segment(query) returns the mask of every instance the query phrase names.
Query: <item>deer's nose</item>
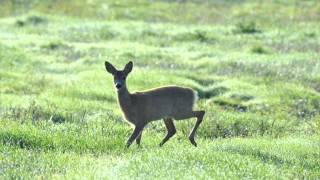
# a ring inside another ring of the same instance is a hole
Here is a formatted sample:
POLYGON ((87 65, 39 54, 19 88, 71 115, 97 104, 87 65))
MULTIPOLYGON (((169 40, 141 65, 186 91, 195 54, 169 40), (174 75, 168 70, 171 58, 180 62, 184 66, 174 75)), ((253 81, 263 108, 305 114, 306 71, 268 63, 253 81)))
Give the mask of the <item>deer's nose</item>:
POLYGON ((117 89, 121 88, 122 84, 122 83, 118 81, 118 82, 115 83, 115 85, 117 89))

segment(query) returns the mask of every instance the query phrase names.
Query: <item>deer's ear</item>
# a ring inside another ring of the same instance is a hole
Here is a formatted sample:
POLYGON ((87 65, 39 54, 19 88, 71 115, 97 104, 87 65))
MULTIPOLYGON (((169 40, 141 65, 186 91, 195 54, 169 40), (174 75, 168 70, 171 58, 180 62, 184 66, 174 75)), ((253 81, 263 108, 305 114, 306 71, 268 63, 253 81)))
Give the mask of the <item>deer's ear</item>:
POLYGON ((105 67, 108 72, 114 75, 116 72, 117 71, 113 65, 107 61, 105 61, 105 67))
POLYGON ((132 70, 133 66, 133 62, 131 61, 129 61, 126 65, 123 71, 124 71, 125 74, 129 74, 132 70))

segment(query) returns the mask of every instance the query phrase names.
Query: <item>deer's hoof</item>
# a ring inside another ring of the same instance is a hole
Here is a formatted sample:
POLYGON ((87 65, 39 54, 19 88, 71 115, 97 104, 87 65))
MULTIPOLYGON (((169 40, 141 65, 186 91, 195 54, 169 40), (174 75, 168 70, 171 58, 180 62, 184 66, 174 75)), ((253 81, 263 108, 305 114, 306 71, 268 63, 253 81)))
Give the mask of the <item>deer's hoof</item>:
POLYGON ((131 144, 127 143, 125 146, 126 150, 127 149, 129 148, 131 144))
POLYGON ((197 147, 197 144, 194 139, 195 138, 189 137, 189 139, 192 145, 195 145, 193 146, 197 147))

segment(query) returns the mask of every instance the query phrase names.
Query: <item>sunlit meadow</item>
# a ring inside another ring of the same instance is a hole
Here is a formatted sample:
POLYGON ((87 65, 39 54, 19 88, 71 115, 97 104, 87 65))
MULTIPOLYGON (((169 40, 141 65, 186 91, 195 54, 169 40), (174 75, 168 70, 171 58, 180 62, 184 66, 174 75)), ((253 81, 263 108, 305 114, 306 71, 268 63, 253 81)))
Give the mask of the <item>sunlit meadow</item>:
POLYGON ((245 0, 226 1, 218 0, 209 1, 201 0, 128 0, 112 1, 92 0, 66 1, 58 0, 32 0, 28 1, 2 0, 0 7, 0 179, 320 179, 320 1, 276 0, 261 1, 245 0), (104 62, 109 61, 121 69, 130 60, 135 63, 127 82, 128 89, 133 92, 166 85, 177 85, 190 87, 198 91, 199 99, 196 109, 206 109, 205 118, 199 129, 196 138, 199 147, 193 147, 187 139, 196 119, 175 122, 178 133, 160 149, 159 145, 166 132, 163 122, 157 121, 149 124, 143 134, 141 148, 134 144, 129 149, 125 149, 125 143, 133 128, 125 122, 118 106, 112 78, 105 70, 104 62))

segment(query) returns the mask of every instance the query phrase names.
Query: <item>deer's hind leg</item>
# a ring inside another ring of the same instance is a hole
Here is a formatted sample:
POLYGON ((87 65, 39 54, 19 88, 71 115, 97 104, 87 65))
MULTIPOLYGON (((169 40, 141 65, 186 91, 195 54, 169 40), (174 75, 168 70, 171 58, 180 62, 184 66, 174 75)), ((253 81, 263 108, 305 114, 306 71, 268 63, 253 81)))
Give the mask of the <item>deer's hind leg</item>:
POLYGON ((175 125, 174 127, 173 119, 171 118, 167 118, 163 120, 165 121, 164 122, 167 130, 167 133, 165 137, 159 145, 160 147, 164 145, 176 132, 175 125))
POLYGON ((191 132, 189 136, 189 139, 191 143, 195 146, 197 146, 197 144, 194 139, 196 132, 203 119, 204 113, 205 115, 205 111, 193 111, 193 117, 196 117, 197 119, 196 123, 191 132))
POLYGON ((197 144, 194 139, 196 132, 203 119, 203 117, 205 113, 205 111, 192 111, 192 110, 185 113, 179 114, 174 117, 176 120, 180 120, 189 118, 196 117, 197 119, 196 123, 191 132, 189 136, 189 139, 191 143, 195 146, 197 146, 197 144))

